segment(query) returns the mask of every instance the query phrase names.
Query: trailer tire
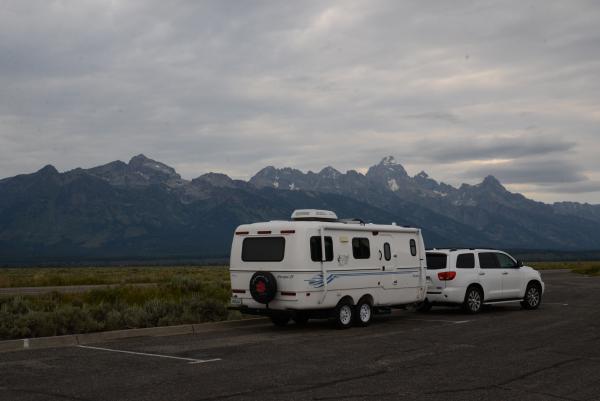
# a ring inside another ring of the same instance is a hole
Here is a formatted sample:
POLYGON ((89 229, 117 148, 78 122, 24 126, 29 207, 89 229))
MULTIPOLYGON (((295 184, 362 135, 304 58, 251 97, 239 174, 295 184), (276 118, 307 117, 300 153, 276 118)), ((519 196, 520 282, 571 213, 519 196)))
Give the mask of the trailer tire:
POLYGON ((251 295, 254 300, 259 303, 263 304, 267 304, 273 300, 277 292, 277 283, 275 277, 269 272, 264 272, 260 271, 253 274, 250 280, 249 286, 251 295))
POLYGON ((336 328, 341 329, 346 329, 351 327, 354 319, 355 310, 353 305, 351 301, 343 299, 337 305, 334 310, 334 315, 333 317, 336 328))
POLYGON ((355 322, 357 326, 366 327, 371 323, 373 313, 373 309, 371 303, 368 298, 363 298, 357 303, 355 310, 355 322))

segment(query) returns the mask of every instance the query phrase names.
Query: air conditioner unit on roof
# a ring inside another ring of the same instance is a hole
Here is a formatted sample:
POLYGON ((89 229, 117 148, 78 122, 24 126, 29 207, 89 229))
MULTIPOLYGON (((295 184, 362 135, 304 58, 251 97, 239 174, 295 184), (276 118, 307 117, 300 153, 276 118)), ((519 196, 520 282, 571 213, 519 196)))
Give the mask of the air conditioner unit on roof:
POLYGON ((334 212, 326 210, 308 209, 302 209, 293 211, 291 218, 294 221, 337 221, 337 216, 334 212))

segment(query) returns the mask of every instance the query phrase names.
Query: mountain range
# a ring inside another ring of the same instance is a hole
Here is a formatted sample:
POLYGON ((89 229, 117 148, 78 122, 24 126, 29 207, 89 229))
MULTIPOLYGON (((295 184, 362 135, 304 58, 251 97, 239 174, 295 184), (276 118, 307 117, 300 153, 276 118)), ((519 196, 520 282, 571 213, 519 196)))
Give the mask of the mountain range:
POLYGON ((316 208, 334 210, 340 217, 359 218, 365 221, 422 227, 427 247, 456 246, 526 249, 581 250, 600 249, 600 206, 570 202, 546 204, 509 191, 492 175, 476 185, 463 184, 458 188, 436 181, 423 171, 413 177, 389 155, 363 174, 353 170, 343 173, 327 166, 317 173, 288 168, 265 167, 247 181, 235 180, 223 174, 211 172, 186 181, 172 167, 138 154, 127 163, 119 161, 88 169, 79 168, 61 173, 49 164, 33 174, 25 174, 0 180, 0 263, 24 263, 99 260, 133 260, 156 259, 171 260, 225 258, 228 254, 233 231, 238 224, 275 219, 288 219, 293 210, 299 208, 316 208))

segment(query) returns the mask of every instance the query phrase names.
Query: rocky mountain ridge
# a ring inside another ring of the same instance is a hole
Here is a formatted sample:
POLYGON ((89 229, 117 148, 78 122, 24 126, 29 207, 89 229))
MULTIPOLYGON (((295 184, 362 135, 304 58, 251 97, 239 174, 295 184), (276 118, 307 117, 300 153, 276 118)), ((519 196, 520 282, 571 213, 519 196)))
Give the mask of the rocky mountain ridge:
POLYGON ((358 217, 364 220, 383 223, 394 221, 400 224, 421 227, 428 246, 487 246, 496 248, 581 250, 600 249, 600 206, 567 202, 544 204, 509 191, 491 175, 476 185, 464 184, 457 188, 435 180, 423 172, 411 177, 393 157, 386 157, 363 174, 353 170, 343 173, 328 165, 317 173, 288 168, 265 167, 247 181, 234 180, 224 174, 210 172, 186 181, 172 167, 139 154, 126 163, 119 161, 88 169, 76 169, 61 173, 52 166, 46 166, 38 171, 0 180, 0 261, 99 258, 138 258, 223 257, 227 255, 233 230, 238 224, 269 219, 287 219, 295 208, 321 208, 334 210, 342 217, 358 217))

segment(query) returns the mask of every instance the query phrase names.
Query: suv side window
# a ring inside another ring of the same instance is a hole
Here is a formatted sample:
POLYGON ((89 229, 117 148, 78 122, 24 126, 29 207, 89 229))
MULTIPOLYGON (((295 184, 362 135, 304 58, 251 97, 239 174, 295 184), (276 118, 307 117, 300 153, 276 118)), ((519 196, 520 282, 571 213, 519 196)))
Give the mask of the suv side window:
POLYGON ((462 254, 458 255, 456 263, 456 268, 465 269, 473 269, 475 266, 475 261, 474 254, 472 253, 464 253, 466 254, 462 254))
POLYGON ((501 268, 514 268, 516 267, 516 263, 512 258, 505 254, 501 253, 496 253, 496 256, 498 259, 499 264, 501 268))
POLYGON ((490 252, 483 252, 478 254, 480 266, 483 269, 489 269, 500 268, 500 266, 496 257, 496 253, 490 252))

